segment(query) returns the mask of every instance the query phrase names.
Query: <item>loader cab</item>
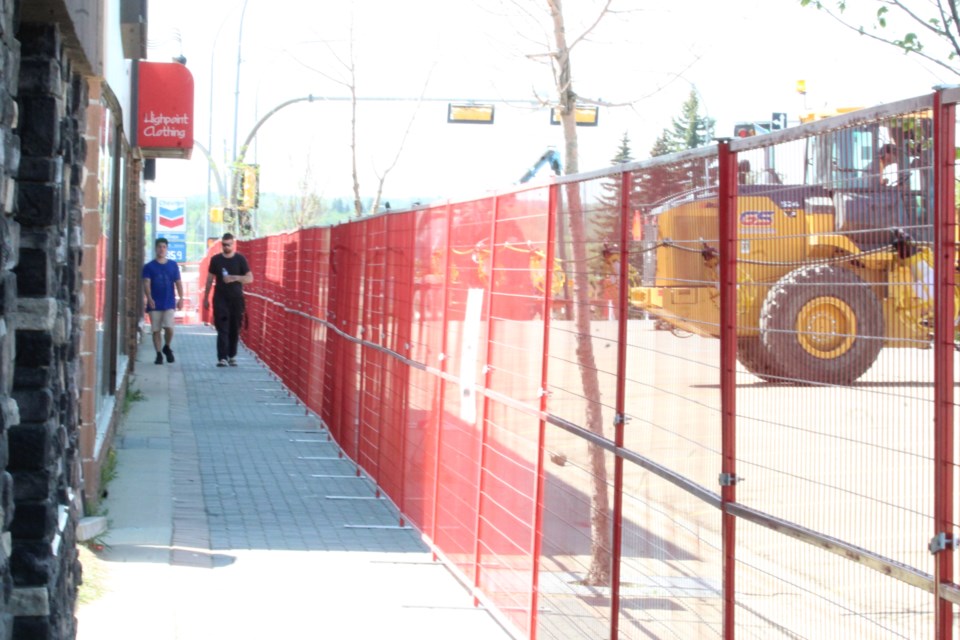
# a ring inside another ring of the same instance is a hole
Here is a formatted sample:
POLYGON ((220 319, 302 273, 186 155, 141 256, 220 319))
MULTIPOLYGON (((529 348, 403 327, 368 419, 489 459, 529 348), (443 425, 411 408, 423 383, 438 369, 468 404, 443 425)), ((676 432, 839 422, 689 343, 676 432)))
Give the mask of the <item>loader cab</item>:
POLYGON ((926 240, 930 234, 928 226, 928 203, 932 202, 930 172, 932 159, 928 127, 929 119, 915 119, 869 123, 827 131, 810 137, 806 142, 804 184, 824 187, 834 203, 836 230, 846 234, 860 249, 869 249, 887 244, 895 231, 902 228, 916 240, 926 240))
POLYGON ((807 139, 805 184, 822 186, 828 189, 847 191, 852 190, 865 190, 878 187, 882 168, 879 164, 880 151, 884 145, 891 143, 889 129, 877 125, 867 125, 825 132, 807 139))

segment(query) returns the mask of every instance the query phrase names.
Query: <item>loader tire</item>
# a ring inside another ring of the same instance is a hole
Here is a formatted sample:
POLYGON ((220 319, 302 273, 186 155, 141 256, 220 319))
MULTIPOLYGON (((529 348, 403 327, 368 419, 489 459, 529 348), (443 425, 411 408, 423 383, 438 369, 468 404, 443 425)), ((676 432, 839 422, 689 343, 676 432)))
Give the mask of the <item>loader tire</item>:
POLYGON ((788 380, 801 384, 822 384, 845 385, 854 382, 871 367, 883 346, 885 329, 882 307, 871 287, 848 269, 825 266, 804 267, 789 273, 771 288, 763 303, 760 316, 761 341, 775 363, 788 380))
POLYGON ((752 336, 748 337, 737 337, 737 358, 747 371, 766 382, 781 382, 783 373, 774 358, 764 345, 760 337, 752 336))

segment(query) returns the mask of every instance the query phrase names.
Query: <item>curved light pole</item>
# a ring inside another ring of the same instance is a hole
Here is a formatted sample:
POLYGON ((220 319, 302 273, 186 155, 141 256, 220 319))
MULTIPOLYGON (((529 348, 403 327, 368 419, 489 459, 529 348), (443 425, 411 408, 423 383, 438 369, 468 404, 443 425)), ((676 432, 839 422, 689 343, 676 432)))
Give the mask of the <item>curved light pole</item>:
POLYGON ((239 102, 239 90, 240 76, 242 57, 241 59, 243 26, 248 0, 244 0, 241 14, 238 34, 237 57, 236 71, 235 94, 233 130, 233 157, 236 159, 237 151, 238 106, 239 102))
POLYGON ((311 102, 321 100, 328 100, 325 98, 309 95, 309 96, 290 99, 281 103, 274 107, 261 118, 257 122, 251 130, 248 135, 239 151, 239 155, 235 155, 235 164, 238 165, 242 164, 247 151, 255 136, 260 127, 271 117, 279 111, 286 107, 299 102, 311 102))
MULTIPOLYGON (((263 117, 259 119, 249 133, 243 144, 239 149, 239 153, 235 155, 233 168, 239 167, 243 164, 245 156, 260 127, 271 117, 279 111, 288 106, 301 102, 311 102, 322 99, 310 95, 306 97, 294 98, 283 102, 279 104, 266 113, 263 117)), ((233 188, 231 187, 230 201, 233 202, 236 196, 233 188)), ((232 186, 232 170, 230 173, 232 186)), ((239 215, 237 220, 239 224, 239 215)))
MULTIPOLYGON (((220 171, 212 157, 209 149, 194 139, 194 147, 202 152, 208 164, 208 176, 213 175, 216 179, 218 191, 221 203, 225 201, 226 195, 224 180, 220 171)), ((208 200, 210 197, 210 185, 208 180, 208 200)), ((209 221, 209 214, 204 224, 209 221)))
MULTIPOLYGON (((211 175, 215 167, 209 151, 212 147, 213 113, 214 78, 214 63, 218 39, 229 17, 229 14, 223 18, 213 41, 211 49, 209 84, 208 127, 208 136, 206 148, 203 150, 207 158, 208 165, 206 209, 204 216, 204 243, 209 236, 210 209, 212 204, 211 191, 211 175)), ((218 185, 222 201, 223 193, 222 181, 218 173, 218 185)))

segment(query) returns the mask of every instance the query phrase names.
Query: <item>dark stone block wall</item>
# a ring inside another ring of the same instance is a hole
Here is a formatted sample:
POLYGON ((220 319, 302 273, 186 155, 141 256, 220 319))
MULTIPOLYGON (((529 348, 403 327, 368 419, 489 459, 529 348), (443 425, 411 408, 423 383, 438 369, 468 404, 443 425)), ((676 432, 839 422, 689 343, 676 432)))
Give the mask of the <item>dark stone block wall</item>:
POLYGON ((4 544, 0 544, 0 577, 1 581, 0 638, 58 640, 76 637, 74 605, 81 572, 76 550, 78 454, 78 380, 80 283, 82 191, 85 149, 82 135, 86 127, 87 84, 72 69, 56 24, 16 24, 14 0, 0 0, 3 13, 0 29, 5 54, 0 56, 7 95, 0 91, 0 133, 3 137, 0 183, 0 244, 4 258, 0 275, 0 410, 3 419, 0 434, 0 468, 7 469, 0 479, 4 544))

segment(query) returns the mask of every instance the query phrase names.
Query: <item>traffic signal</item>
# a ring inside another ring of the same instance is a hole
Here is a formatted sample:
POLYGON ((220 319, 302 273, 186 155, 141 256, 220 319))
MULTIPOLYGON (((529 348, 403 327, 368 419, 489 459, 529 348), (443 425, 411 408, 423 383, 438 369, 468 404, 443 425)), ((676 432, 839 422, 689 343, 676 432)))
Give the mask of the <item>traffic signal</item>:
POLYGON ((259 196, 258 176, 259 165, 244 165, 243 170, 241 204, 241 208, 252 209, 257 208, 259 196))
POLYGON ((751 137, 751 136, 769 133, 773 128, 773 123, 768 121, 761 122, 745 122, 737 123, 734 128, 734 137, 741 138, 751 137))

